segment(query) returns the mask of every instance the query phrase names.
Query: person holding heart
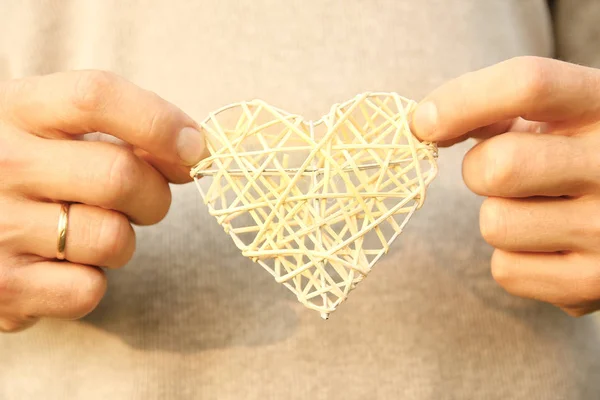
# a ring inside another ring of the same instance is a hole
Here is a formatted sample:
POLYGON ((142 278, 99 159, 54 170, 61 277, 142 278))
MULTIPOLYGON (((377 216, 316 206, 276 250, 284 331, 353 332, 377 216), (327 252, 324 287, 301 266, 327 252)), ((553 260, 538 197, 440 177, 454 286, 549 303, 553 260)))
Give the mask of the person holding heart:
POLYGON ((592 0, 564 1, 419 2, 273 1, 75 2, 25 2, 10 0, 0 4, 0 24, 6 29, 0 43, 0 332, 0 399, 259 399, 272 398, 417 399, 600 399, 600 295, 600 157, 600 57, 595 49, 600 5, 592 0), (205 136, 198 122, 218 106, 257 97, 309 118, 325 114, 331 105, 368 91, 392 91, 420 101, 409 122, 417 138, 438 143, 440 176, 430 187, 426 202, 367 279, 326 323, 308 311, 259 267, 249 263, 199 202, 196 188, 190 184, 190 168, 207 156, 205 136))

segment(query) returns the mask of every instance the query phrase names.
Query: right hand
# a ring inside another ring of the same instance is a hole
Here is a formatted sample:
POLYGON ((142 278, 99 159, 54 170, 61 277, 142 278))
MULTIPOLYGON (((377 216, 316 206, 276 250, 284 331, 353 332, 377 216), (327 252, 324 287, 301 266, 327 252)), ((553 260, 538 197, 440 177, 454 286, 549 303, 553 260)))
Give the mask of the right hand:
POLYGON ((181 110, 157 96, 111 73, 96 71, 76 71, 0 83, 0 331, 12 332, 24 329, 43 317, 70 319, 80 318, 94 309, 106 290, 106 281, 102 267, 117 268, 127 263, 135 251, 135 236, 131 223, 146 225, 157 223, 167 214, 171 199, 168 181, 180 183, 189 180, 189 167, 199 161, 205 152, 204 139, 196 123, 181 110), (57 231, 60 203, 71 203, 68 222, 65 261, 57 261, 57 231), (84 133, 104 132, 122 140, 125 145, 80 139, 84 133))

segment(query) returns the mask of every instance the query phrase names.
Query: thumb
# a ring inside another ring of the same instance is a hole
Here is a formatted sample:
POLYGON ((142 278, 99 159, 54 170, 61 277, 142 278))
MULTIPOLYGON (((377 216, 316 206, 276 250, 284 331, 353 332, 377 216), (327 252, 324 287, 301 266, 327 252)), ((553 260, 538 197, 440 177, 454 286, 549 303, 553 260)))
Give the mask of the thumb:
POLYGON ((146 151, 156 158, 179 165, 191 166, 200 161, 205 154, 206 149, 204 136, 197 123, 179 108, 151 92, 137 86, 123 78, 111 73, 102 71, 74 71, 5 82, 0 87, 0 119, 24 130, 45 137, 60 137, 97 132, 107 133, 146 151))
POLYGON ((546 122, 564 121, 596 114, 600 109, 600 71, 595 69, 546 58, 534 57, 518 57, 477 71, 468 73, 448 82, 436 89, 421 102, 413 113, 411 127, 414 133, 421 139, 435 142, 452 140, 466 136, 470 132, 482 127, 521 117, 529 121, 546 122))

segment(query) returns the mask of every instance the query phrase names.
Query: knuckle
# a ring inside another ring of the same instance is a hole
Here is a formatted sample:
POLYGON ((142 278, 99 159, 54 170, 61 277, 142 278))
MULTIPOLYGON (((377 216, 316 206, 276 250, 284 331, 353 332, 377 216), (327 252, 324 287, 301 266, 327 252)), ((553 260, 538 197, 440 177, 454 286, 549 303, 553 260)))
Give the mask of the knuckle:
MULTIPOLYGON (((600 142, 596 142, 597 138, 585 137, 570 137, 569 143, 573 145, 569 149, 568 155, 565 160, 571 160, 569 167, 576 171, 600 171, 600 161, 596 154, 597 146, 600 142)), ((578 187, 580 193, 584 193, 592 190, 596 191, 600 190, 600 176, 597 174, 581 174, 579 181, 580 187, 578 187)), ((565 151, 561 154, 564 158, 566 152, 563 146, 558 150, 565 151)))
POLYGON ((114 89, 114 84, 116 79, 114 74, 106 71, 92 70, 94 71, 86 71, 78 72, 76 78, 75 87, 72 99, 73 105, 78 109, 85 112, 91 112, 102 111, 106 106, 114 89))
POLYGON ((506 260, 502 253, 496 250, 493 254, 491 262, 491 271, 493 279, 501 286, 508 290, 510 283, 512 279, 512 275, 510 267, 510 263, 506 260))
POLYGON ((72 317, 76 319, 81 318, 93 311, 97 306, 105 294, 107 285, 105 276, 102 270, 95 268, 90 268, 85 271, 86 283, 82 285, 79 280, 77 285, 72 288, 72 298, 70 304, 72 308, 72 317))
POLYGON ((543 57, 527 56, 522 56, 509 60, 512 74, 516 79, 515 90, 516 97, 524 101, 536 100, 541 96, 548 94, 551 89, 552 81, 549 73, 550 69, 549 60, 543 57))
POLYGON ((155 203, 151 206, 148 207, 148 213, 145 215, 143 220, 135 220, 134 222, 139 225, 152 225, 158 223, 164 219, 167 215, 169 211, 172 201, 172 194, 167 184, 166 188, 161 190, 160 195, 157 188, 155 203))
POLYGON ((150 138, 153 140, 163 140, 167 138, 164 134, 165 132, 170 130, 168 126, 173 121, 173 115, 177 115, 169 105, 165 106, 159 103, 158 99, 159 99, 158 95, 151 93, 151 95, 155 100, 156 106, 152 107, 143 130, 145 137, 150 138))
POLYGON ((506 242, 507 236, 507 214, 503 200, 496 198, 488 198, 483 203, 480 210, 480 229, 482 236, 486 242, 493 246, 499 246, 506 242))
POLYGON ((508 133, 488 140, 484 147, 483 158, 485 165, 481 179, 482 191, 488 195, 503 194, 508 193, 514 189, 519 178, 519 159, 518 155, 521 150, 513 134, 508 133))
MULTIPOLYGON (((0 120, 0 183, 4 184, 7 183, 20 181, 20 176, 27 168, 31 164, 30 153, 23 149, 30 143, 20 140, 19 135, 14 135, 11 128, 6 127, 6 132, 4 132, 5 127, 0 120)), ((27 150, 31 150, 30 146, 27 150)))
POLYGON ((112 208, 128 201, 135 194, 137 186, 141 180, 139 173, 139 167, 138 160, 132 152, 126 149, 118 148, 114 148, 115 152, 111 161, 107 164, 106 185, 102 190, 104 200, 102 205, 108 208, 112 208))
POLYGON ((0 264, 0 303, 4 301, 13 297, 16 291, 20 291, 19 290, 17 283, 11 273, 11 268, 0 264))
POLYGON ((97 258, 99 263, 103 266, 113 266, 113 262, 116 260, 127 262, 132 256, 135 245, 135 236, 130 223, 126 216, 118 212, 112 211, 108 211, 104 213, 100 228, 98 245, 97 249, 98 253, 97 258))
POLYGON ((598 201, 594 198, 578 198, 577 206, 579 213, 578 218, 571 223, 567 228, 567 233, 574 237, 587 239, 587 241, 580 243, 582 249, 589 247, 595 251, 600 250, 600 216, 597 215, 598 201))
POLYGON ((6 268, 2 266, 0 266, 0 298, 1 298, 3 294, 7 293, 10 289, 12 285, 7 273, 6 272, 6 268))
MULTIPOLYGON (((12 149, 12 147, 9 139, 4 137, 4 135, 0 135, 0 171, 13 171, 15 166, 14 163, 14 157, 15 153, 12 149)), ((2 127, 0 124, 0 130, 2 127)))
POLYGON ((571 301, 569 305, 578 306, 587 306, 600 302, 600 268, 595 268, 591 269, 587 268, 581 268, 577 277, 573 285, 571 285, 571 301))
POLYGON ((587 240, 583 242, 581 241, 575 242, 574 245, 577 250, 584 250, 587 248, 594 251, 600 250, 600 223, 599 218, 596 218, 592 213, 587 216, 582 215, 583 218, 575 221, 566 227, 566 233, 572 237, 576 238, 587 239, 587 240))
MULTIPOLYGON (((13 157, 13 152, 9 148, 10 144, 10 140, 4 135, 0 135, 0 170, 8 170, 11 166, 13 157)), ((2 129, 2 125, 0 122, 0 129, 2 129)))

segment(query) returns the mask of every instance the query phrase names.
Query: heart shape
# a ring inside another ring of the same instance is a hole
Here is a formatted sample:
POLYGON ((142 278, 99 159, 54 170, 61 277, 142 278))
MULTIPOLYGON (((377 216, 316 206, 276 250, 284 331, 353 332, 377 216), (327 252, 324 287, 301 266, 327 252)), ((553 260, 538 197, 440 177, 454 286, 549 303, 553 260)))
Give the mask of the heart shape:
POLYGON ((259 263, 279 281, 295 293, 300 302, 327 318, 369 272, 380 257, 387 252, 415 211, 423 204, 426 189, 437 173, 437 147, 434 143, 420 142, 409 130, 408 116, 417 103, 394 93, 363 93, 344 103, 334 105, 328 114, 314 122, 278 109, 260 100, 231 104, 212 113, 202 123, 210 156, 196 165, 191 172, 210 213, 232 238, 242 254, 259 263), (199 177, 212 177, 211 183, 199 177))

